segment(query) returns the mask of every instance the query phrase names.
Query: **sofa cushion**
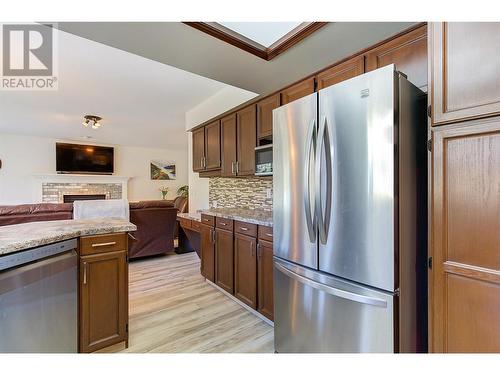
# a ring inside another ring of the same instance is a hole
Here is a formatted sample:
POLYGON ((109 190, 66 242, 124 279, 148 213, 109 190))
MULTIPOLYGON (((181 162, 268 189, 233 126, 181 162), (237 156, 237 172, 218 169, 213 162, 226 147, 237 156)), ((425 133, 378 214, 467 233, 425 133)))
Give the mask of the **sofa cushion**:
POLYGON ((157 208, 163 208, 174 207, 173 201, 169 200, 152 200, 148 201, 130 202, 130 208, 131 210, 136 209, 157 208))
POLYGON ((15 215, 28 215, 32 214, 36 215, 41 214, 66 213, 73 211, 73 203, 62 203, 58 204, 50 203, 41 203, 39 204, 32 204, 12 205, 8 205, 0 206, 0 216, 15 215))

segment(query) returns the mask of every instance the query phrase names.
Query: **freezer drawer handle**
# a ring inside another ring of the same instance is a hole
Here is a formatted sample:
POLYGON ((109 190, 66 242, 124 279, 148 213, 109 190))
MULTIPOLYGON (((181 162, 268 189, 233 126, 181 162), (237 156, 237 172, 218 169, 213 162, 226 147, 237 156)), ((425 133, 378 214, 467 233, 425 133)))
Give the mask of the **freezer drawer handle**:
POLYGON ((387 308, 387 301, 378 298, 365 296, 335 288, 322 284, 304 276, 298 274, 288 269, 280 264, 275 262, 274 264, 275 268, 290 277, 304 284, 332 295, 342 298, 365 304, 387 308))

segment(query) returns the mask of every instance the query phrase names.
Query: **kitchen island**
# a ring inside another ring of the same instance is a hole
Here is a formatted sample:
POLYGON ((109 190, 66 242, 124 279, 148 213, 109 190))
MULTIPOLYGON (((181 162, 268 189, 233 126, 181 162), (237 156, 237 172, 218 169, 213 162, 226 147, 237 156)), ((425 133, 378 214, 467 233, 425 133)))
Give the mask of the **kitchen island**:
POLYGON ((4 351, 27 352, 92 352, 120 342, 128 343, 128 232, 137 230, 135 225, 126 220, 116 219, 93 219, 89 220, 66 220, 33 222, 0 227, 0 322, 0 326, 14 326, 16 344, 4 347, 4 351), (34 332, 23 332, 34 318, 42 319, 34 332), (24 308, 27 300, 30 304, 30 310, 24 308), (21 340, 26 336, 31 336, 31 340, 21 340))

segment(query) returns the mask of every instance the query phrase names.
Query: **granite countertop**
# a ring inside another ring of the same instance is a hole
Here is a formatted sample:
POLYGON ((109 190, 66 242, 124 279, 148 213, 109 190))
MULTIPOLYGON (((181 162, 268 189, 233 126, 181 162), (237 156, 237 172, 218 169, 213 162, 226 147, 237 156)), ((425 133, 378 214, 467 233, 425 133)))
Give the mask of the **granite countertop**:
POLYGON ((273 220, 272 211, 267 211, 255 209, 237 208, 214 208, 210 209, 200 210, 200 213, 224 218, 242 221, 255 224, 272 227, 273 225, 272 218, 273 220))
POLYGON ((177 217, 181 218, 188 219, 196 221, 201 222, 201 213, 179 213, 178 212, 177 217))
POLYGON ((61 241, 82 236, 121 232, 135 231, 138 227, 126 220, 120 219, 87 219, 85 220, 67 220, 45 221, 27 223, 3 226, 0 226, 0 256, 14 252, 61 241))

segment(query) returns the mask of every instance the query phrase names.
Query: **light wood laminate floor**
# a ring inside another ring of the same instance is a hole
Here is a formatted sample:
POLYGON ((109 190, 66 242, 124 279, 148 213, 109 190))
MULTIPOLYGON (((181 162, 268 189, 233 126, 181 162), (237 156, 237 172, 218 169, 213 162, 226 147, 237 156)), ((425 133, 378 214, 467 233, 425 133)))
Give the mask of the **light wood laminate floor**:
POLYGON ((101 352, 128 352, 135 353, 156 352, 167 353, 190 352, 256 352, 273 353, 273 328, 206 282, 200 274, 200 261, 195 252, 181 255, 174 254, 131 262, 129 268, 129 311, 130 317, 129 328, 130 332, 128 349, 124 349, 124 345, 120 344, 101 350, 101 352))

